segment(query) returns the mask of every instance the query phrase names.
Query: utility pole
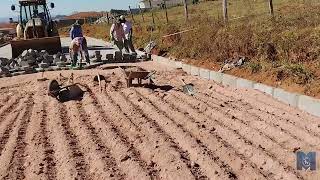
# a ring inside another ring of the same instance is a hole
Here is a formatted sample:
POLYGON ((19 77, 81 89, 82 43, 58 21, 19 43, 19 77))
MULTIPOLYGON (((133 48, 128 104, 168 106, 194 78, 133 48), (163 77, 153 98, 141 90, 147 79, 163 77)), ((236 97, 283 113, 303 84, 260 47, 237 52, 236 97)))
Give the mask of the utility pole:
POLYGON ((185 14, 186 21, 187 23, 189 16, 188 18, 189 14, 188 16, 188 11, 187 0, 184 0, 184 4, 185 14))
POLYGON ((149 0, 149 4, 151 11, 152 19, 154 25, 155 23, 153 11, 151 0, 149 0))
POLYGON ((274 16, 273 2, 273 0, 269 0, 269 7, 270 15, 274 16))
POLYGON ((129 5, 129 10, 132 18, 133 24, 135 22, 133 14, 130 6, 129 5))
POLYGON ((226 9, 228 9, 227 5, 228 7, 227 0, 221 0, 223 1, 222 6, 223 4, 223 17, 225 22, 229 21, 228 20, 228 10, 226 9))

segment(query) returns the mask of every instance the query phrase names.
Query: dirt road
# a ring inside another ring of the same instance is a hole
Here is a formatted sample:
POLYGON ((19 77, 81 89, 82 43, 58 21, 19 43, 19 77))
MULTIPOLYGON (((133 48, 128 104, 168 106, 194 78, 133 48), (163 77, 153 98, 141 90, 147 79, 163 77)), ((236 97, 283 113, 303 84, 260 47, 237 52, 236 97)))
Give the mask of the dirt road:
MULTIPOLYGON (((144 88, 127 88, 121 69, 75 71, 75 82, 81 83, 85 92, 83 100, 61 103, 46 95, 48 81, 37 81, 41 74, 29 75, 0 79, 0 179, 167 179, 315 179, 319 178, 319 172, 296 171, 296 151, 320 151, 320 120, 315 117, 280 103, 265 95, 256 91, 236 90, 222 87, 211 82, 186 75, 182 71, 169 69, 153 62, 137 64, 143 68, 157 71, 155 83, 159 86, 144 88), (97 72, 110 77, 111 82, 106 86, 106 91, 101 92, 92 79, 97 72), (195 85, 198 94, 192 97, 181 93, 181 77, 195 85)), ((57 78, 60 72, 48 72, 43 76, 49 79, 57 78)), ((71 75, 71 71, 62 71, 63 76, 71 75)))

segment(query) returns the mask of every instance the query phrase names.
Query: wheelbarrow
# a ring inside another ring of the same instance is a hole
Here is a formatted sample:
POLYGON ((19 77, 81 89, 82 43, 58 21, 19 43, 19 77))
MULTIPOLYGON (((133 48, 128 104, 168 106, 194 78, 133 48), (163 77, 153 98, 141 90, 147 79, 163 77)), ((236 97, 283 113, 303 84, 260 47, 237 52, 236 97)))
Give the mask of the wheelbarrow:
POLYGON ((152 77, 153 74, 155 74, 155 72, 143 71, 125 71, 126 79, 127 83, 127 87, 132 87, 133 85, 133 80, 136 79, 137 79, 138 83, 138 85, 141 85, 142 84, 142 80, 147 80, 149 81, 148 84, 153 84, 152 77))

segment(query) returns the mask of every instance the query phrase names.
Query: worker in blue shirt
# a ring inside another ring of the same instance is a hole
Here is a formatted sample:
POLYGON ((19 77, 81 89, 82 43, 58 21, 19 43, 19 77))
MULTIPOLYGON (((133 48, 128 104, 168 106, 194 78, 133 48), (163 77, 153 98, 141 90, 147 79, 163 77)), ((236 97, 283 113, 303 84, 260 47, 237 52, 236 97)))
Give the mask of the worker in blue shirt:
POLYGON ((72 40, 77 37, 83 37, 82 28, 79 22, 79 20, 77 20, 73 25, 70 31, 70 36, 72 40))

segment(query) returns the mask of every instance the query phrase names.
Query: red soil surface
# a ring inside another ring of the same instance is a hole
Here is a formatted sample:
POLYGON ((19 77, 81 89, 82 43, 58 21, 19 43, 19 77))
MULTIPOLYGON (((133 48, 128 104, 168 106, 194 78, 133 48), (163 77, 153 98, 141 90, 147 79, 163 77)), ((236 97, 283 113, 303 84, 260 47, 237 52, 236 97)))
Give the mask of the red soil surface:
MULTIPOLYGON (((270 97, 254 90, 240 90, 223 87, 209 81, 190 76, 179 70, 169 69, 153 62, 137 64, 147 70, 156 70, 155 81, 159 88, 126 87, 123 71, 118 68, 105 70, 97 69, 81 71, 74 71, 75 82, 82 83, 82 89, 86 91, 82 100, 60 103, 46 94, 48 81, 36 81, 42 74, 34 74, 0 79, 0 179, 167 179, 320 179, 318 172, 296 171, 296 150, 320 151, 320 119, 276 101, 270 97), (97 72, 109 78, 110 82, 101 93, 99 87, 92 81, 97 72), (195 96, 189 96, 181 92, 182 78, 186 81, 194 84, 197 92, 195 96)), ((60 72, 64 76, 69 76, 71 71, 47 72, 43 76, 49 79, 57 79, 60 72)))

